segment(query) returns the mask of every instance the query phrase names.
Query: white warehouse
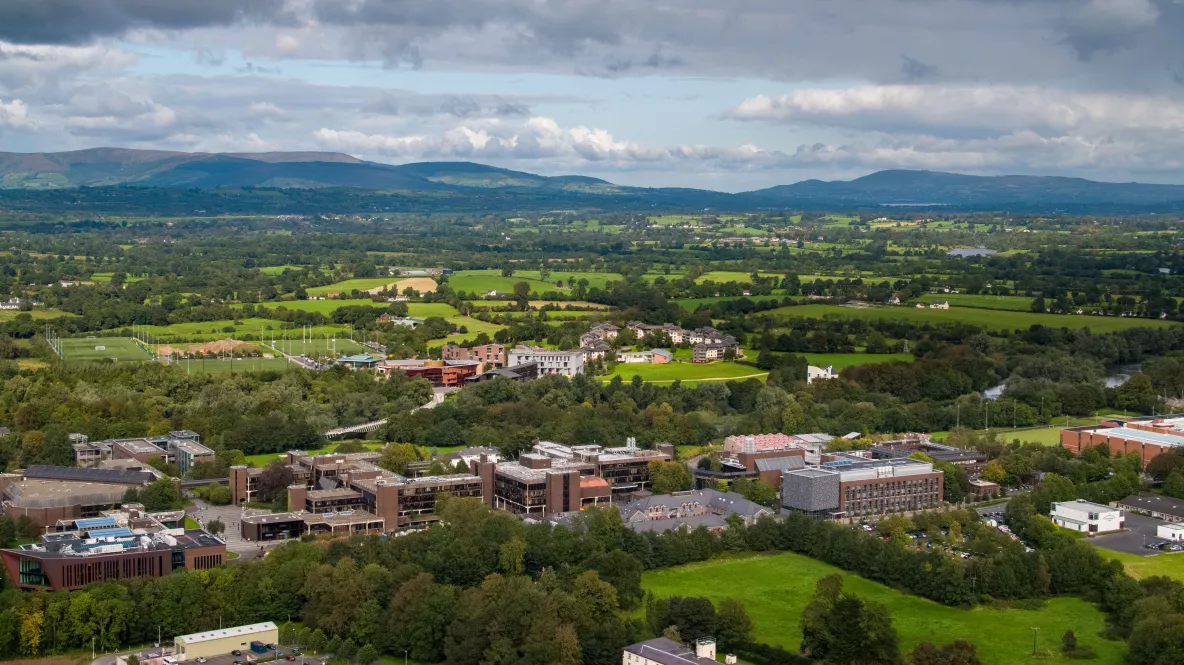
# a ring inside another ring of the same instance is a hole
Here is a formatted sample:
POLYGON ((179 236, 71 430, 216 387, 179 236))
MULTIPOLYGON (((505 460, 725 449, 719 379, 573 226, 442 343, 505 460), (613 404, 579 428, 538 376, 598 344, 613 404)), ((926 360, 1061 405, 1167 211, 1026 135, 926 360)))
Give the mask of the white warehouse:
POLYGON ((1124 526, 1124 510, 1082 500, 1075 500, 1067 502, 1053 502, 1050 516, 1053 522, 1059 526, 1076 531, 1091 534, 1107 533, 1121 530, 1124 526))

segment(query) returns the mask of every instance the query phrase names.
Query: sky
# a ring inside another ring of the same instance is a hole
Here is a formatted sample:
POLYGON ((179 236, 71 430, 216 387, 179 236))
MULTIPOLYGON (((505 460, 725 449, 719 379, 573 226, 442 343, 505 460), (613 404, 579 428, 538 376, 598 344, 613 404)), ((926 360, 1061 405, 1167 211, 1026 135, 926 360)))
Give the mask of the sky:
POLYGON ((104 146, 209 152, 332 151, 380 162, 473 161, 549 175, 580 174, 638 186, 681 186, 740 191, 810 179, 847 179, 887 168, 926 169, 990 175, 1018 173, 1077 176, 1100 180, 1184 183, 1184 0, 168 0, 5 0, 0 3, 0 152, 44 152, 104 146))

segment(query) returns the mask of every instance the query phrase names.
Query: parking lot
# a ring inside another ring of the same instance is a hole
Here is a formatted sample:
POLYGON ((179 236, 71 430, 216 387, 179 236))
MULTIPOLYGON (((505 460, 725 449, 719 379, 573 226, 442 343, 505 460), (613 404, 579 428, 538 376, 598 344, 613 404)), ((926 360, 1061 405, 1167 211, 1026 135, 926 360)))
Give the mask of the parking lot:
POLYGON ((1156 535, 1157 527, 1164 522, 1146 516, 1127 512, 1124 518, 1126 531, 1118 533, 1092 537, 1089 542, 1095 546, 1135 555, 1148 556, 1159 554, 1160 550, 1148 549, 1145 545, 1149 543, 1166 542, 1156 535))

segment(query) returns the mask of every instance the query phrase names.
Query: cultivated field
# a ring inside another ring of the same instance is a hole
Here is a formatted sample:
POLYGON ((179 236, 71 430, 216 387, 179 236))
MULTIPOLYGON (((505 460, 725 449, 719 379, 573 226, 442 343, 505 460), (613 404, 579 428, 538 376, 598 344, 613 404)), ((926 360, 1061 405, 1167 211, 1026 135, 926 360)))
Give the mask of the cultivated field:
POLYGON ((641 376, 643 381, 657 383, 671 383, 678 379, 684 384, 692 385, 703 381, 723 381, 748 378, 755 378, 763 381, 768 373, 751 366, 733 362, 719 361, 711 363, 676 362, 665 364, 618 364, 609 375, 598 377, 602 381, 607 382, 618 376, 627 382, 632 380, 633 376, 641 376))
POLYGON ((95 337, 93 338, 61 338, 61 348, 63 357, 66 361, 73 362, 103 361, 112 360, 119 362, 137 362, 148 361, 152 358, 129 337, 95 337))
POLYGON ((360 291, 366 291, 388 287, 390 291, 400 293, 406 288, 410 287, 422 293, 436 291, 437 285, 434 279, 427 277, 413 277, 400 279, 396 277, 386 277, 351 279, 325 286, 313 287, 306 290, 309 295, 325 295, 329 293, 335 293, 348 294, 355 290, 360 291))
POLYGON ((354 306, 385 307, 385 303, 377 303, 369 299, 348 299, 338 300, 302 300, 267 302, 258 304, 273 310, 283 308, 293 311, 315 312, 328 316, 334 311, 342 307, 354 306))
POLYGON ((1041 314, 1026 312, 1007 312, 955 306, 948 310, 922 309, 910 306, 891 306, 857 309, 833 305, 811 304, 774 309, 770 313, 788 318, 823 318, 829 315, 872 320, 907 320, 919 323, 965 323, 986 329, 1001 330, 1027 330, 1032 324, 1055 328, 1087 328, 1098 333, 1107 333, 1138 327, 1169 327, 1177 324, 1156 319, 1148 319, 1076 315, 1041 314))
POLYGON ((731 597, 742 601, 753 621, 757 641, 782 646, 795 652, 801 640, 800 618, 818 579, 837 572, 843 576, 845 592, 856 593, 860 598, 886 605, 891 615, 904 652, 909 652, 921 641, 945 643, 961 638, 975 643, 982 662, 994 665, 1014 665, 1061 660, 1060 636, 1073 629, 1080 643, 1092 647, 1099 657, 1092 662, 1101 665, 1122 664, 1125 643, 1103 639, 1100 634, 1105 628, 1104 614, 1094 605, 1075 598, 1053 598, 1040 610, 974 608, 970 610, 946 607, 872 582, 802 555, 787 553, 777 555, 718 560, 644 573, 642 587, 658 596, 705 596, 717 601, 731 597), (1039 658, 1031 658, 1033 627, 1039 628, 1039 658))

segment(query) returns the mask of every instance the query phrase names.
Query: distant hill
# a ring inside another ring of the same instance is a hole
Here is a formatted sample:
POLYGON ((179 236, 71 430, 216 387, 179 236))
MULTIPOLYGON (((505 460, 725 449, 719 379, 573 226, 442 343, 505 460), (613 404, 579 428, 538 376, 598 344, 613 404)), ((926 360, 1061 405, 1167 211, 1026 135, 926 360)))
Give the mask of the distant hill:
MULTIPOLYGON (((596 178, 574 175, 549 177, 469 162, 427 162, 393 165, 364 161, 345 154, 323 152, 213 153, 96 148, 68 153, 0 153, 0 202, 14 209, 54 207, 59 190, 93 187, 153 188, 161 190, 236 190, 266 188, 289 190, 289 204, 299 207, 333 198, 298 194, 298 190, 349 190, 348 198, 378 197, 386 199, 357 204, 365 209, 464 210, 565 207, 668 210, 843 209, 880 210, 895 206, 949 210, 1010 210, 1018 212, 1125 213, 1154 212, 1184 212, 1184 186, 1096 182, 1078 178, 1014 175, 989 177, 916 170, 885 170, 849 181, 810 180, 737 194, 687 188, 643 188, 618 185, 596 178)), ((215 207, 211 200, 195 201, 162 191, 151 196, 133 189, 115 197, 133 207, 147 201, 182 200, 200 209, 215 207)), ((80 203, 93 197, 74 192, 68 195, 80 203)), ((111 196, 95 195, 95 201, 111 201, 111 196)), ((198 198, 214 199, 225 191, 198 198)))
POLYGON ((262 187, 295 188, 356 187, 365 189, 426 191, 451 188, 547 190, 608 194, 618 193, 623 189, 603 180, 578 176, 547 177, 467 162, 428 162, 395 166, 363 161, 345 154, 317 152, 225 153, 194 153, 106 148, 97 148, 80 151, 55 153, 0 153, 0 189, 59 189, 86 186, 130 185, 149 187, 221 188, 262 187))
POLYGON ((906 170, 885 170, 849 181, 832 181, 810 180, 748 192, 744 195, 793 206, 825 203, 831 206, 863 207, 889 205, 942 205, 960 207, 1000 209, 1009 205, 1032 206, 1054 209, 1059 207, 1076 208, 1083 206, 1161 206, 1167 203, 1184 208, 1184 186, 1131 183, 1105 183, 1076 178, 1049 176, 976 176, 930 171, 906 170))

